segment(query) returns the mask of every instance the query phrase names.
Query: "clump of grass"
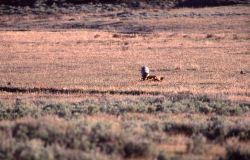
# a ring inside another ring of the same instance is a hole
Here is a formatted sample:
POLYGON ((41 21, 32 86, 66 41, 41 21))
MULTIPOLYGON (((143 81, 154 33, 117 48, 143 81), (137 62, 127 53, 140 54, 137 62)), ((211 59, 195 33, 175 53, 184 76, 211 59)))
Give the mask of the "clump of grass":
POLYGON ((144 141, 146 142, 142 141, 138 141, 135 140, 131 141, 126 142, 123 148, 123 156, 126 158, 137 158, 142 157, 149 158, 147 157, 152 156, 153 152, 152 146, 151 143, 144 141))
POLYGON ((16 102, 12 105, 14 106, 10 106, 4 105, 5 104, 0 105, 0 111, 1 109, 0 115, 0 119, 15 119, 19 118, 32 116, 34 117, 38 117, 40 114, 40 110, 37 106, 32 103, 29 103, 20 99, 16 99, 16 102))
POLYGON ((163 123, 164 127, 163 131, 167 133, 176 134, 180 134, 181 133, 190 136, 197 134, 200 134, 206 137, 207 139, 212 140, 219 141, 223 141, 228 138, 233 137, 240 137, 240 138, 245 140, 249 140, 249 133, 250 125, 246 123, 242 124, 235 123, 235 124, 216 118, 212 118, 205 123, 199 123, 195 122, 183 123, 169 122, 163 123))
POLYGON ((44 147, 43 142, 39 140, 34 139, 34 140, 29 141, 25 143, 18 144, 14 153, 15 158, 18 159, 23 160, 27 159, 38 160, 50 160, 54 159, 53 157, 53 153, 48 148, 44 147))
POLYGON ((0 140, 4 140, 0 142, 0 157, 13 159, 11 158, 16 157, 19 159, 56 159, 60 156, 63 159, 81 159, 81 157, 86 157, 86 159, 97 159, 90 153, 98 151, 99 154, 103 154, 108 157, 111 156, 129 158, 135 158, 150 157, 154 156, 153 148, 151 142, 144 139, 134 139, 135 137, 131 134, 127 132, 126 136, 122 134, 117 134, 111 130, 111 126, 109 124, 100 122, 92 125, 81 123, 72 124, 71 126, 65 126, 62 128, 53 124, 50 122, 29 121, 27 122, 19 122, 10 126, 1 126, 0 131, 0 140))
POLYGON ((60 117, 67 117, 71 116, 72 112, 71 113, 72 108, 73 107, 68 104, 49 104, 45 106, 44 105, 43 110, 42 108, 44 114, 47 115, 45 114, 52 115, 58 115, 60 117))
POLYGON ((158 154, 157 159, 158 160, 169 160, 170 158, 166 152, 162 152, 162 151, 158 154))
POLYGON ((205 147, 206 141, 206 137, 205 137, 201 134, 195 134, 191 136, 191 140, 192 139, 190 143, 188 143, 187 149, 188 151, 193 153, 196 154, 201 154, 205 153, 207 148, 205 147))
POLYGON ((16 142, 15 139, 5 134, 1 134, 0 137, 0 159, 14 159, 14 150, 16 142))

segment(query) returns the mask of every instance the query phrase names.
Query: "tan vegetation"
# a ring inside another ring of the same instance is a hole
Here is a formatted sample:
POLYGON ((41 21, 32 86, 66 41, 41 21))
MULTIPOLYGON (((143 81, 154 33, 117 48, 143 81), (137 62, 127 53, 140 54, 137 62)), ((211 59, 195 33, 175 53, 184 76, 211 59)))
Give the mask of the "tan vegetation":
POLYGON ((0 15, 0 152, 0 159, 18 159, 46 160, 63 159, 67 160, 96 159, 149 159, 165 160, 173 159, 250 159, 250 53, 249 6, 231 6, 227 7, 201 8, 186 8, 167 10, 153 8, 133 10, 126 8, 109 11, 97 10, 91 12, 63 14, 54 11, 49 15, 47 11, 31 14, 32 10, 27 14, 21 10, 22 14, 6 14, 0 15), (164 80, 160 82, 148 81, 141 81, 140 68, 144 65, 150 66, 150 74, 163 76, 164 80))
MULTIPOLYGON (((42 31, 30 31, 26 32, 12 31, 5 31, 0 33, 1 41, 0 51, 1 59, 0 84, 5 87, 10 81, 13 86, 24 87, 42 87, 73 88, 105 90, 109 89, 116 90, 135 90, 169 92, 176 92, 189 91, 196 94, 203 94, 223 96, 236 100, 249 101, 249 70, 250 66, 249 61, 249 35, 245 32, 240 32, 239 28, 248 28, 247 19, 234 18, 220 21, 220 23, 226 24, 230 23, 232 27, 237 24, 235 30, 213 33, 212 36, 220 38, 207 38, 207 34, 201 33, 181 33, 161 32, 144 35, 137 35, 133 38, 127 37, 121 34, 121 38, 113 38, 112 33, 97 31, 90 31, 79 30, 58 32, 42 31), (146 63, 155 69, 155 73, 161 74, 166 78, 163 83, 141 83, 139 74, 140 66, 146 63), (96 34, 101 36, 98 38, 94 38, 96 34), (247 74, 240 74, 241 71, 247 74)), ((189 19, 185 25, 192 22, 196 25, 202 25, 204 21, 210 21, 215 24, 216 19, 212 20, 208 19, 198 21, 189 19)), ((166 19, 164 23, 174 24, 171 19, 166 19)), ((210 33, 207 29, 204 33, 210 33)), ((183 22, 182 19, 176 19, 183 22)))

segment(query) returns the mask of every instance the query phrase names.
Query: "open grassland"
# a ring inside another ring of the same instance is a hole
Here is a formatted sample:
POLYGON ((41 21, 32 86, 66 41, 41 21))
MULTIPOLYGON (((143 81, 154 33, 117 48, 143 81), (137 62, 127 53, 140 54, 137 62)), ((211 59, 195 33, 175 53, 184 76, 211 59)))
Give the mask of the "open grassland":
POLYGON ((35 160, 46 160, 63 159, 67 160, 96 159, 132 159, 136 160, 149 159, 163 160, 170 159, 250 159, 250 23, 250 13, 249 6, 230 6, 228 7, 200 8, 195 9, 187 8, 169 10, 153 9, 138 9, 124 8, 120 10, 70 13, 66 14, 54 12, 50 14, 43 12, 36 14, 25 13, 19 14, 6 14, 0 15, 0 146, 0 159, 35 160), (143 64, 150 67, 152 74, 160 75, 165 77, 164 82, 140 82, 140 68, 143 64))
MULTIPOLYGON (((167 24, 173 27, 173 31, 170 29, 166 31, 152 32, 145 34, 125 34, 101 31, 83 30, 56 30, 56 32, 46 31, 6 31, 0 32, 0 39, 1 43, 0 50, 0 75, 1 77, 0 82, 1 86, 6 86, 9 82, 13 86, 18 87, 73 88, 88 90, 135 90, 169 92, 180 92, 187 91, 196 94, 203 94, 225 96, 235 100, 250 101, 249 97, 250 81, 249 24, 249 16, 234 16, 223 18, 174 18, 155 20, 146 20, 146 23, 151 23, 155 25, 167 24), (161 83, 141 82, 139 69, 143 65, 148 65, 151 69, 152 73, 164 76, 165 80, 161 83), (175 25, 180 28, 175 32, 175 25)), ((181 12, 175 10, 171 12, 181 12)))

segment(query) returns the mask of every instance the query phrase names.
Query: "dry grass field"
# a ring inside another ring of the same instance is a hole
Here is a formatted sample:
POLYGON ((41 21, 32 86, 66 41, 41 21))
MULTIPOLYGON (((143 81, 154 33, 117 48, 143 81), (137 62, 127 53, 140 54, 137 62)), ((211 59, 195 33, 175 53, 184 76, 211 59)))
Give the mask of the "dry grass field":
MULTIPOLYGON (((0 49, 1 63, 0 73, 1 77, 0 82, 1 86, 5 86, 9 81, 13 86, 24 87, 45 87, 68 88, 77 88, 85 90, 93 89, 100 90, 135 90, 169 92, 190 92, 196 94, 204 94, 221 96, 235 100, 250 101, 249 96, 250 80, 249 31, 249 14, 248 7, 233 7, 219 8, 191 9, 180 9, 168 11, 160 10, 156 14, 163 15, 167 12, 166 16, 155 18, 142 19, 142 22, 137 22, 134 18, 130 18, 140 25, 156 26, 154 30, 146 34, 126 34, 100 30, 73 29, 69 30, 65 30, 37 28, 47 21, 43 20, 38 24, 37 17, 25 18, 29 22, 19 21, 35 28, 30 31, 3 31, 10 29, 2 27, 0 35, 1 45, 0 49), (142 65, 148 65, 151 69, 153 73, 161 75, 165 77, 164 83, 154 83, 140 82, 140 74, 139 70, 142 65), (214 11, 226 16, 212 16, 214 11), (204 18, 189 15, 200 15, 204 14, 204 18), (168 19, 167 15, 176 15, 168 19), (156 29, 160 26, 166 29, 156 29), (243 74, 239 74, 242 70, 243 74)), ((4 23, 13 23, 18 27, 24 25, 14 21, 24 18, 13 14, 12 16, 3 16, 4 23)), ((79 14, 73 15, 68 16, 60 15, 61 23, 66 23, 67 19, 80 19, 77 21, 84 21, 79 14)), ((52 20, 48 17, 48 23, 57 23, 56 19, 52 15, 52 20)), ((132 23, 130 19, 128 20, 120 20, 124 25, 132 23)))
POLYGON ((164 9, 140 9, 134 10, 128 9, 85 13, 31 14, 0 14, 0 147, 0 159, 110 159, 155 159, 159 160, 172 159, 249 159, 250 155, 250 35, 250 6, 226 6, 222 7, 164 9), (166 78, 161 82, 140 81, 140 68, 143 64, 149 66, 152 74, 160 75, 166 78))

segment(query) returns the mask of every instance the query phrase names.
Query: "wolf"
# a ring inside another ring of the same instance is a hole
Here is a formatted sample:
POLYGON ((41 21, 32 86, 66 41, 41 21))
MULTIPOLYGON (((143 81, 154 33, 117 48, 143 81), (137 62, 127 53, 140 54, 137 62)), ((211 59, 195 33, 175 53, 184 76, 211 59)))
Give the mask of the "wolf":
POLYGON ((162 81, 164 78, 165 77, 153 75, 148 74, 150 73, 150 72, 149 68, 146 66, 142 66, 141 69, 141 78, 144 82, 145 80, 158 81, 162 81))

